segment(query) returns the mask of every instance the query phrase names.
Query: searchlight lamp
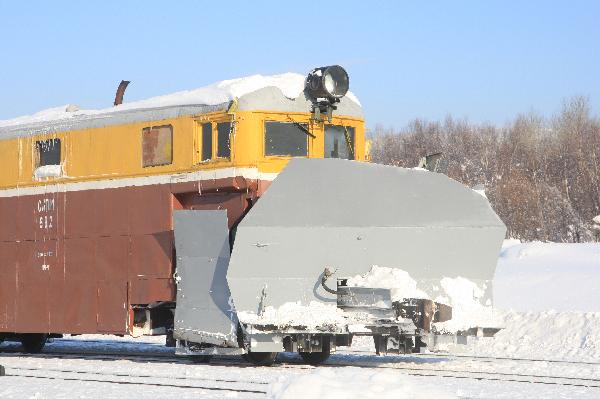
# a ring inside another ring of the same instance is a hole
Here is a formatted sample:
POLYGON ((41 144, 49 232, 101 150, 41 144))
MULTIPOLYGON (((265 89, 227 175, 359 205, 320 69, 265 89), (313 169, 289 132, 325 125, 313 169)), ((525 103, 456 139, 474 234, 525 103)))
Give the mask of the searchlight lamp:
POLYGON ((316 68, 309 73, 306 79, 305 86, 305 92, 311 100, 313 104, 312 109, 314 119, 322 122, 321 113, 325 113, 330 122, 333 110, 338 109, 335 105, 345 96, 349 88, 349 77, 345 69, 338 65, 329 66, 316 68))

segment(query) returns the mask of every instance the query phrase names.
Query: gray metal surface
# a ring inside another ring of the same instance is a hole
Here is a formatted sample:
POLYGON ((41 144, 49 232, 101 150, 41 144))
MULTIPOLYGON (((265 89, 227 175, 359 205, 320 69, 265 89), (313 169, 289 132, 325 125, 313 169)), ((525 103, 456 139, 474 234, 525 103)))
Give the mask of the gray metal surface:
POLYGON ((175 313, 174 337, 183 340, 206 343, 222 346, 237 346, 236 328, 238 324, 226 279, 230 250, 226 211, 184 210, 173 213, 177 260, 177 305, 175 313))
POLYGON ((227 277, 237 310, 257 312, 262 299, 263 306, 279 306, 287 302, 300 301, 306 305, 313 300, 335 302, 336 298, 321 287, 320 278, 324 268, 337 269, 336 278, 365 273, 374 265, 405 270, 427 290, 443 277, 464 277, 482 284, 487 283, 489 288, 506 228, 491 208, 486 198, 442 174, 336 159, 293 159, 239 225, 227 277))
POLYGON ((253 352, 284 352, 283 337, 276 334, 271 334, 260 333, 256 334, 250 334, 250 350, 253 352))

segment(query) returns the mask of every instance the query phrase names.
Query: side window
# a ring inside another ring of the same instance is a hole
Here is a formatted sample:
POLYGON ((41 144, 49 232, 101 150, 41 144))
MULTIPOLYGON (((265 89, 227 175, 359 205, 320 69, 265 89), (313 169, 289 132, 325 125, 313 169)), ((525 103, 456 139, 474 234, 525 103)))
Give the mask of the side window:
POLYGON ((352 160, 355 159, 354 149, 355 147, 354 143, 355 139, 355 130, 353 127, 349 127, 334 125, 325 125, 325 151, 324 158, 339 158, 352 160))
POLYGON ((306 133, 307 125, 301 125, 293 123, 281 122, 265 122, 265 156, 283 156, 304 157, 308 155, 308 134, 306 133))
POLYGON ((51 165, 60 165, 61 159, 61 140, 57 138, 46 140, 40 141, 36 141, 36 167, 51 165))
POLYGON ((226 122, 222 123, 217 123, 217 157, 222 158, 230 158, 231 154, 231 149, 230 144, 232 124, 231 122, 226 122))
POLYGON ((202 154, 201 161, 207 161, 212 159, 212 123, 203 123, 202 126, 202 154))
POLYGON ((173 130, 171 125, 166 125, 164 126, 157 126, 144 128, 142 131, 142 161, 143 167, 148 167, 172 164, 173 158, 173 130))

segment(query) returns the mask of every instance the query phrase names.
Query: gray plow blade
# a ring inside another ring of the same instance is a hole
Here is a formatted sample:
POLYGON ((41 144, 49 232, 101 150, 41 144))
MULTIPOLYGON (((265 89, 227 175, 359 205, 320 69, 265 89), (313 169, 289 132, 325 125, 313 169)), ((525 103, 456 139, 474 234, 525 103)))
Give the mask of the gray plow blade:
POLYGON ((406 270, 427 291, 443 277, 465 277, 482 285, 492 279, 506 228, 490 206, 486 198, 444 175, 431 172, 335 159, 293 159, 274 181, 267 191, 238 226, 227 278, 237 311, 257 313, 265 306, 277 307, 287 302, 307 304, 312 301, 335 302, 337 298, 320 287, 320 278, 324 268, 337 269, 336 277, 346 277, 368 272, 372 265, 406 270))
POLYGON ((226 211, 175 211, 173 216, 177 259, 177 306, 175 312, 174 337, 178 339, 211 344, 221 346, 230 346, 237 347, 237 321, 226 280, 226 276, 230 252, 226 211))

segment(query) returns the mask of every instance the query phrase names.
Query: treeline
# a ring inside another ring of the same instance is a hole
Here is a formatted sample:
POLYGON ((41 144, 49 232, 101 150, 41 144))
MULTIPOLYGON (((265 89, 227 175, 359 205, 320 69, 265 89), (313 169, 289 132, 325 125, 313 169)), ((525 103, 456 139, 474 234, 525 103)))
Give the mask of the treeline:
POLYGON ((502 127, 484 124, 474 124, 448 117, 442 122, 414 121, 401 131, 387 130, 378 125, 372 135, 371 157, 373 162, 408 167, 417 167, 420 157, 441 151, 444 156, 438 161, 437 170, 471 187, 483 186, 492 206, 507 226, 509 237, 530 241, 577 242, 600 241, 600 228, 592 219, 600 214, 600 120, 591 116, 587 98, 578 97, 566 102, 561 112, 549 119, 533 114, 518 115, 508 126, 502 127))

